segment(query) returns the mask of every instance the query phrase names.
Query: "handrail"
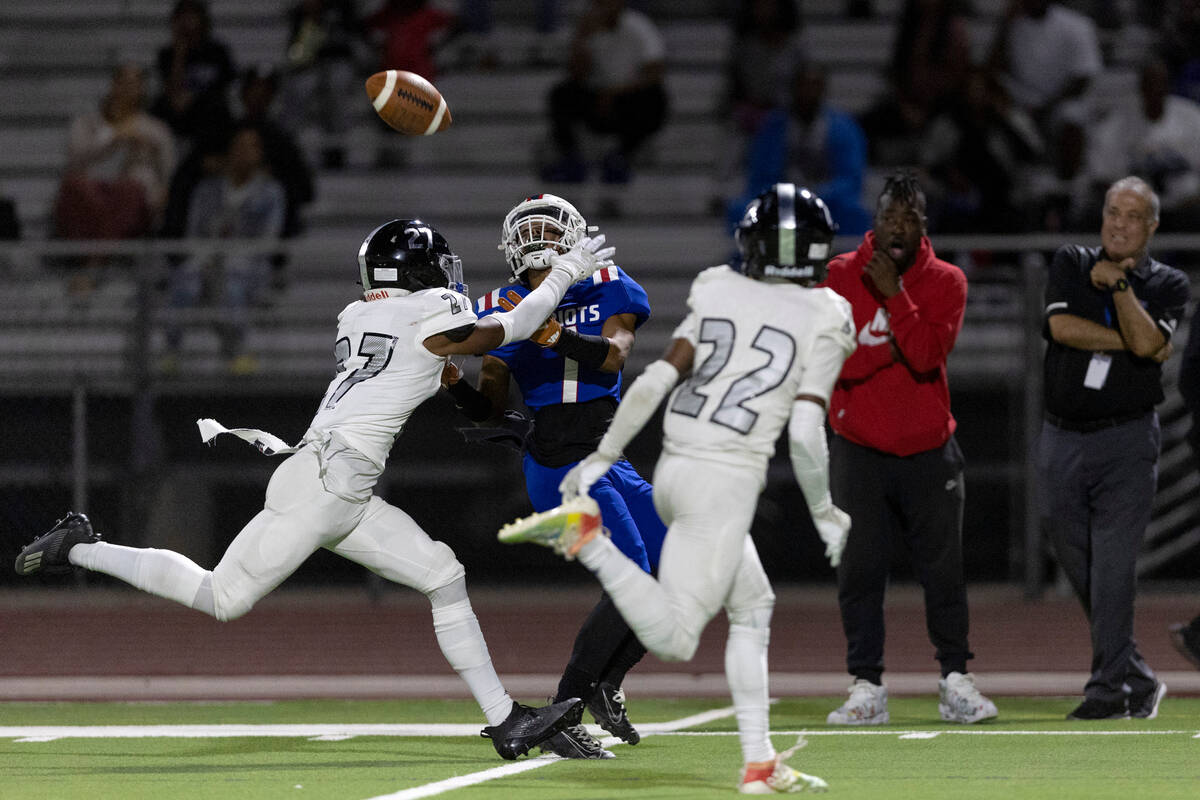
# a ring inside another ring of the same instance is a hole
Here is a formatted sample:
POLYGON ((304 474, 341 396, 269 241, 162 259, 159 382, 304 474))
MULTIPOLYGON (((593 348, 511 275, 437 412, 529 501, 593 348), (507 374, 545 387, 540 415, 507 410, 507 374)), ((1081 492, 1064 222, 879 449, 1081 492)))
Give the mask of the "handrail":
MULTIPOLYGON (((227 252, 233 250, 247 254, 294 253, 306 250, 322 238, 319 232, 311 232, 301 237, 285 240, 189 238, 168 239, 164 238, 124 240, 81 240, 31 239, 8 241, 0 240, 0 255, 64 256, 101 254, 112 255, 178 254, 227 252)), ((1040 252, 1052 251, 1067 243, 1094 245, 1099 243, 1097 231, 1069 233, 977 234, 931 235, 931 241, 940 255, 957 251, 1040 252)), ((1200 251, 1200 233, 1159 233, 1153 238, 1151 252, 1184 251, 1200 251)), ((834 242, 834 251, 843 252, 855 249, 862 241, 857 237, 838 236, 834 242)), ((488 229, 489 240, 492 236, 491 226, 479 226, 488 229)), ((1182 269, 1188 270, 1189 265, 1177 265, 1182 269)), ((686 243, 680 243, 681 249, 686 250, 686 243)))

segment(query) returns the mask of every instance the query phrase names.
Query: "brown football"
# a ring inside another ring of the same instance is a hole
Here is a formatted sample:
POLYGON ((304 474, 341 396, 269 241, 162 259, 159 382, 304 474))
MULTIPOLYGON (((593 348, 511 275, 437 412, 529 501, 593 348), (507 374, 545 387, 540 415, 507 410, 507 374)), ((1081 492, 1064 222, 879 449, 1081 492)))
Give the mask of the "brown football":
POLYGON ((365 82, 366 91, 377 113, 390 127, 406 135, 427 135, 447 129, 452 121, 451 114, 445 101, 438 89, 430 81, 415 73, 402 70, 385 70, 371 75, 365 82))

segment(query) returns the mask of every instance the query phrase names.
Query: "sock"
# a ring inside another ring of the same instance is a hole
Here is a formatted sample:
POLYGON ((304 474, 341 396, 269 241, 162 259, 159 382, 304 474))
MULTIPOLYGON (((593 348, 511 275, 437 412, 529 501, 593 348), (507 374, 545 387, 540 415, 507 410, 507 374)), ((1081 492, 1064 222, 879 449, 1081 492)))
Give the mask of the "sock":
POLYGON ((775 751, 769 737, 769 703, 767 653, 770 629, 730 624, 725 653, 725 668, 735 710, 744 762, 763 762, 774 758, 775 751))
POLYGON ((609 596, 605 594, 588 615, 576 636, 572 654, 558 686, 555 702, 575 696, 589 702, 602 672, 630 634, 630 630, 609 596))
MULTIPOLYGON (((67 556, 74 565, 113 576, 141 590, 191 607, 203 582, 211 577, 211 572, 203 569, 186 557, 169 550, 150 548, 134 548, 101 542, 74 545, 67 556)), ((209 608, 198 608, 215 616, 209 608)))
POLYGON ((490 725, 497 725, 504 721, 512 710, 513 702, 501 683, 495 671, 482 632, 467 596, 465 579, 460 578, 450 584, 430 592, 434 629, 439 646, 448 662, 466 683, 482 710, 490 725))

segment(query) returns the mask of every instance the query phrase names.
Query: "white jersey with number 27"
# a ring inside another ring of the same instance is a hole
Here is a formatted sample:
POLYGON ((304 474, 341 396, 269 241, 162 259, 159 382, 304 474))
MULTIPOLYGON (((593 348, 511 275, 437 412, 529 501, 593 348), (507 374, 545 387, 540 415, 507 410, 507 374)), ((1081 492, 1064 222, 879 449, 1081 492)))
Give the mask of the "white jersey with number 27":
POLYGON ((310 430, 336 433, 382 468, 394 441, 415 408, 438 391, 445 358, 429 351, 422 342, 429 336, 476 323, 477 319, 470 298, 450 289, 434 288, 411 293, 386 289, 368 291, 363 300, 350 303, 339 315, 335 351, 337 362, 335 374, 310 425, 310 430))
POLYGON ((798 394, 807 394, 828 401, 844 361, 855 348, 853 320, 849 303, 830 289, 751 279, 725 265, 704 270, 694 279, 688 299, 689 313, 673 336, 689 340, 696 349, 692 372, 670 395, 664 417, 664 452, 765 468, 798 394))

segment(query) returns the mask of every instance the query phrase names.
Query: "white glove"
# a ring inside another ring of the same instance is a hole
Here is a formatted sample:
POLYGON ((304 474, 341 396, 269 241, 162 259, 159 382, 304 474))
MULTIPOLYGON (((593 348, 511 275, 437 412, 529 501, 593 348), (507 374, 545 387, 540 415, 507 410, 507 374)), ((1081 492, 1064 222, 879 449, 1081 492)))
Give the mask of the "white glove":
POLYGON ((821 539, 826 545, 825 555, 830 561, 831 566, 838 567, 846 543, 851 525, 851 519, 848 514, 830 502, 825 508, 818 512, 812 512, 812 518, 816 529, 821 539))
POLYGON ((584 237, 566 253, 553 255, 550 260, 552 269, 563 271, 569 276, 571 284, 591 276, 597 270, 615 266, 611 258, 615 253, 615 247, 601 248, 605 241, 605 236, 601 234, 594 238, 584 237))
POLYGON ((587 494, 592 486, 609 471, 616 459, 597 452, 593 452, 569 470, 560 483, 559 490, 564 502, 568 501, 576 497, 587 494))

